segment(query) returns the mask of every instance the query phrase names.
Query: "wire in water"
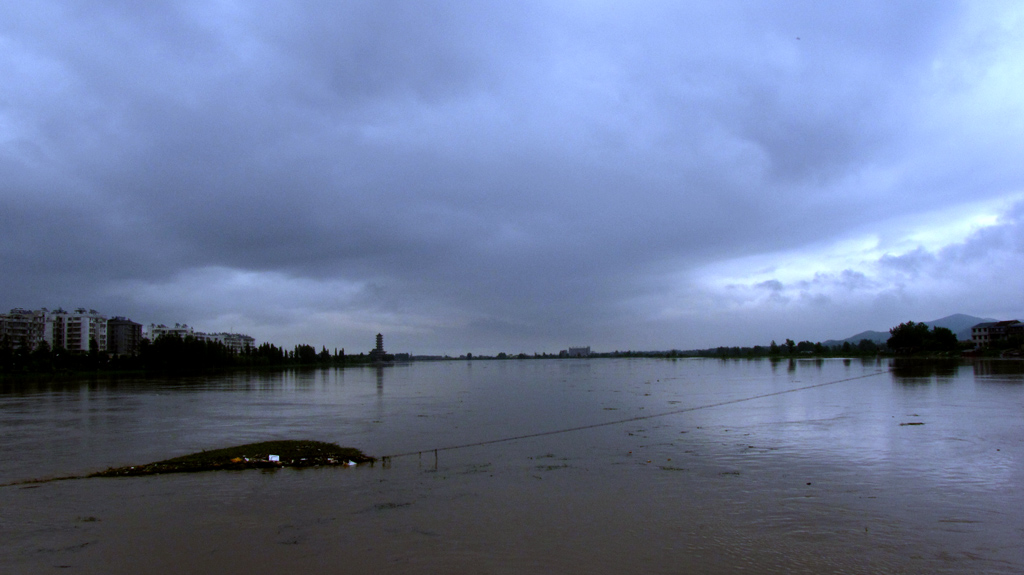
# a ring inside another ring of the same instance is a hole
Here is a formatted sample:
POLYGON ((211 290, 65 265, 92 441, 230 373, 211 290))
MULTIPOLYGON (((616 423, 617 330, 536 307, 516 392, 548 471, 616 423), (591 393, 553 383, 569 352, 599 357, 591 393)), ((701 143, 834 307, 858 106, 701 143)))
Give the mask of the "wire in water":
POLYGON ((739 403, 833 385, 845 382, 872 377, 886 373, 891 370, 882 370, 877 372, 848 378, 767 393, 709 404, 678 409, 659 413, 573 427, 482 441, 387 455, 380 458, 384 465, 388 465, 391 459, 434 452, 435 460, 438 452, 509 442, 526 439, 561 434, 651 419, 739 403))

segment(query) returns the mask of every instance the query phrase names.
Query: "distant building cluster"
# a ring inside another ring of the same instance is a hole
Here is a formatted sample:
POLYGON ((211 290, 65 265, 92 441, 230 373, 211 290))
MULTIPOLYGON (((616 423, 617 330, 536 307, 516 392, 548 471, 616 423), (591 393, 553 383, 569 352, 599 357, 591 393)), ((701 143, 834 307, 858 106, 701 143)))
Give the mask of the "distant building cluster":
POLYGON ((255 347, 255 338, 242 334, 221 332, 215 333, 196 332, 189 325, 176 323, 173 328, 162 324, 149 324, 147 331, 147 336, 151 341, 161 336, 168 335, 176 336, 180 338, 191 336, 201 341, 217 342, 222 344, 235 353, 242 353, 247 348, 255 347))
POLYGON ((49 310, 45 308, 34 310, 15 308, 7 314, 0 314, 0 337, 8 342, 15 349, 23 348, 34 349, 44 342, 54 348, 61 348, 71 351, 87 352, 92 349, 119 354, 132 354, 137 352, 141 336, 141 325, 120 317, 112 320, 92 309, 78 308, 73 311, 61 309, 49 310))
POLYGON ((1004 320, 1006 321, 990 322, 978 324, 971 328, 971 338, 977 347, 988 347, 995 343, 1007 340, 1013 337, 1020 337, 1024 336, 1024 323, 1017 320, 1004 320))
MULTIPOLYGON (((120 316, 110 318, 91 309, 78 308, 71 312, 60 308, 53 310, 45 308, 34 310, 15 308, 7 314, 0 314, 0 342, 5 342, 15 349, 35 349, 44 342, 52 348, 62 348, 69 351, 86 352, 92 350, 119 355, 134 355, 138 353, 144 335, 142 325, 120 316)), ((146 335, 151 341, 164 334, 176 335, 180 337, 191 336, 204 341, 218 341, 236 353, 254 345, 254 338, 243 334, 194 332, 190 326, 177 324, 172 328, 162 325, 150 324, 146 335)))
POLYGON ((590 345, 585 347, 569 347, 568 350, 561 350, 559 354, 560 357, 569 357, 574 358, 589 357, 591 353, 590 345))

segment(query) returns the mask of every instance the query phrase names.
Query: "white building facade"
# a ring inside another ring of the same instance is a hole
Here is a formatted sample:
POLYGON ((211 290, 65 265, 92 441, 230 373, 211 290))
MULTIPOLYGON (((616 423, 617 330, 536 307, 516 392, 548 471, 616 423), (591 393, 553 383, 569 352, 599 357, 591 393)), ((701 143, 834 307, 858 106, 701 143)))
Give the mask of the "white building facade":
POLYGON ((96 351, 105 351, 107 347, 107 317, 93 310, 88 310, 84 308, 77 308, 73 313, 60 309, 46 313, 46 322, 44 338, 55 348, 63 348, 69 351, 89 352, 95 341, 96 351))
POLYGON ((234 353, 239 354, 244 353, 247 349, 255 347, 255 338, 243 334, 229 333, 210 333, 198 332, 188 325, 176 323, 173 328, 162 324, 150 324, 147 330, 147 337, 150 341, 154 341, 159 337, 166 335, 176 336, 180 338, 191 337, 201 341, 216 342, 223 344, 234 353))
POLYGON ((154 341, 158 338, 165 335, 172 335, 183 339, 187 336, 195 335, 193 328, 185 324, 174 324, 173 328, 162 324, 154 324, 150 323, 146 331, 146 336, 150 341, 154 341))

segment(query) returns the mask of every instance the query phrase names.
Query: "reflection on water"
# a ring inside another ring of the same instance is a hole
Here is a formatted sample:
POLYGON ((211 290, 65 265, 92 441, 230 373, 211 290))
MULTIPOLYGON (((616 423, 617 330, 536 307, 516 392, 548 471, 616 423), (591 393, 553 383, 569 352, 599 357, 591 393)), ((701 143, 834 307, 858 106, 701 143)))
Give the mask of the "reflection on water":
POLYGON ((976 377, 983 380, 994 379, 1010 382, 1024 382, 1024 361, 1014 360, 992 359, 981 359, 973 362, 974 373, 976 377))
POLYGON ((963 363, 957 359, 932 359, 894 358, 891 364, 891 368, 894 379, 899 383, 911 385, 931 382, 932 380, 942 382, 949 382, 956 376, 963 363))
POLYGON ((998 361, 974 363, 794 358, 750 361, 625 359, 444 362, 343 370, 298 370, 177 379, 101 379, 7 387, 0 394, 0 483, 147 462, 202 449, 269 439, 309 438, 354 445, 376 455, 424 451, 423 457, 395 458, 390 466, 185 475, 130 479, 68 481, 0 487, 4 503, 0 521, 0 564, 16 573, 48 572, 60 566, 86 573, 241 571, 255 573, 371 570, 388 573, 476 572, 913 573, 1023 573, 1024 437, 1024 385, 975 385, 979 382, 1024 382, 1021 363, 998 361), (441 447, 572 428, 577 431, 433 454, 441 447))

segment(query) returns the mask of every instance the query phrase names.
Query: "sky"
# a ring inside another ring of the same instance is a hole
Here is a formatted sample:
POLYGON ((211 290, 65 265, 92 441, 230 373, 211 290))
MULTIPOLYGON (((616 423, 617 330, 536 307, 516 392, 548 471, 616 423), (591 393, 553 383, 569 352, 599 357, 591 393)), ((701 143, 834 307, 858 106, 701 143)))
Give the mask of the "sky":
POLYGON ((244 332, 263 342, 368 351, 381 331, 387 351, 432 354, 548 352, 586 344, 596 351, 687 349, 835 338, 958 314, 1024 320, 1024 4, 1013 1, 721 1, 395 2, 173 1, 0 1, 0 308, 88 308, 143 323, 185 323, 202 332, 244 332))

